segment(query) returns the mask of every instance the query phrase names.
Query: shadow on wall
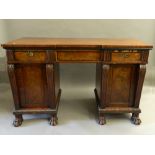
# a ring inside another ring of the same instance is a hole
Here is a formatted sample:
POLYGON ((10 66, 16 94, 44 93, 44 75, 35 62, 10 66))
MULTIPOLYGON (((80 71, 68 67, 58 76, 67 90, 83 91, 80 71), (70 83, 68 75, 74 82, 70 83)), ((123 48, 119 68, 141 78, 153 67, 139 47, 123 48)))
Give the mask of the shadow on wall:
POLYGON ((8 76, 7 71, 0 71, 0 83, 9 83, 9 79, 8 76))
POLYGON ((7 70, 6 57, 0 57, 0 83, 9 83, 9 80, 7 70))
POLYGON ((144 84, 150 86, 155 86, 155 67, 153 66, 148 66, 146 72, 146 74, 144 84))
POLYGON ((82 64, 78 63, 69 63, 65 64, 60 64, 60 82, 62 87, 65 86, 63 87, 70 86, 76 86, 74 87, 83 86, 93 86, 94 88, 95 84, 95 79, 96 69, 96 65, 91 63, 86 63, 82 64))

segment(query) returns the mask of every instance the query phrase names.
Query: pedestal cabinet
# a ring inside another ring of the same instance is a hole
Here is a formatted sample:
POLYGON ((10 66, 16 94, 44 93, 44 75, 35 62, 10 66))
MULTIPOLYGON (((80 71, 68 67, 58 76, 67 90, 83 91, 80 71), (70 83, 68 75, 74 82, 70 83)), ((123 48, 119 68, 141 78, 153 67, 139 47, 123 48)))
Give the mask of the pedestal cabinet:
POLYGON ((131 119, 133 123, 138 125, 142 122, 139 118, 139 113, 142 111, 139 109, 139 105, 141 94, 142 88, 146 70, 146 65, 148 58, 149 51, 145 50, 114 50, 105 51, 105 62, 101 63, 98 63, 96 67, 96 87, 95 91, 96 97, 98 103, 99 115, 99 123, 101 124, 105 124, 106 120, 105 119, 105 114, 108 113, 132 113, 132 115, 131 119))
POLYGON ((57 110, 61 92, 60 88, 59 71, 59 64, 55 62, 52 61, 52 58, 54 51, 50 51, 46 50, 42 51, 35 49, 37 50, 18 50, 14 49, 16 50, 8 50, 7 52, 8 64, 8 73, 11 85, 15 105, 15 109, 14 113, 15 117, 14 126, 18 126, 22 124, 23 118, 22 119, 22 114, 39 113, 45 113, 50 115, 50 124, 52 125, 56 125, 57 121, 57 110))
POLYGON ((14 114, 15 116, 14 126, 20 126, 23 120, 22 116, 23 114, 40 113, 45 113, 50 115, 50 125, 57 125, 57 113, 61 92, 60 86, 59 67, 59 63, 96 63, 96 83, 95 94, 98 108, 99 118, 99 124, 103 125, 106 123, 105 116, 106 113, 132 113, 131 121, 132 120, 134 124, 140 124, 141 122, 139 115, 141 111, 139 107, 140 100, 146 69, 146 65, 148 61, 149 52, 152 48, 152 46, 144 43, 142 41, 131 39, 100 39, 60 38, 21 38, 2 45, 6 50, 7 55, 8 73, 12 90, 15 108, 14 114))

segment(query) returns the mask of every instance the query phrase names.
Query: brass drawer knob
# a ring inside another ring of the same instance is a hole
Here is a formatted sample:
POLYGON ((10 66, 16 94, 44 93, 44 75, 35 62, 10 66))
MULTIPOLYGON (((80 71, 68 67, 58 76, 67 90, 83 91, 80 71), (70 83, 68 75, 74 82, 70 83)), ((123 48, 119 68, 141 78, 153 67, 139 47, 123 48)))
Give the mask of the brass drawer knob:
POLYGON ((124 58, 128 58, 129 57, 129 53, 120 53, 120 56, 124 58))
POLYGON ((27 56, 32 57, 34 56, 34 53, 32 51, 28 51, 27 54, 27 56))

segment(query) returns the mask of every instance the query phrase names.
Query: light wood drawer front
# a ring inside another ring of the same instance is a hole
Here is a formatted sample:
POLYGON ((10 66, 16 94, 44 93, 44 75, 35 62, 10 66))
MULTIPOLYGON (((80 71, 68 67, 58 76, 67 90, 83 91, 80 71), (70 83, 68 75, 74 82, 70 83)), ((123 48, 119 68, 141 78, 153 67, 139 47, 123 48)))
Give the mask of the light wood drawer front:
POLYGON ((57 60, 60 61, 99 61, 100 59, 100 52, 98 51, 58 51, 57 54, 57 60))
POLYGON ((140 62, 141 60, 141 53, 137 52, 131 52, 133 53, 129 52, 113 52, 111 57, 111 61, 114 62, 140 62))
POLYGON ((15 60, 20 61, 36 61, 34 62, 40 61, 38 62, 42 61, 46 61, 46 51, 16 51, 15 53, 14 51, 14 56, 15 60))

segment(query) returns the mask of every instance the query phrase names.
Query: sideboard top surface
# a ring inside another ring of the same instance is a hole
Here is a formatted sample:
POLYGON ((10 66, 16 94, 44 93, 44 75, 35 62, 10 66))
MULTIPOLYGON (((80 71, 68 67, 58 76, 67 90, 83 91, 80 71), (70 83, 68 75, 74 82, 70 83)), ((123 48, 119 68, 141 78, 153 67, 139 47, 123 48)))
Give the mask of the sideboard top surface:
POLYGON ((103 48, 143 48, 152 49, 153 47, 152 45, 146 44, 142 41, 134 39, 113 39, 95 38, 19 38, 21 39, 14 40, 2 45, 3 48, 8 49, 14 48, 18 48, 23 47, 21 48, 28 47, 53 48, 70 46, 73 47, 73 46, 77 47, 97 47, 101 46, 103 48))

